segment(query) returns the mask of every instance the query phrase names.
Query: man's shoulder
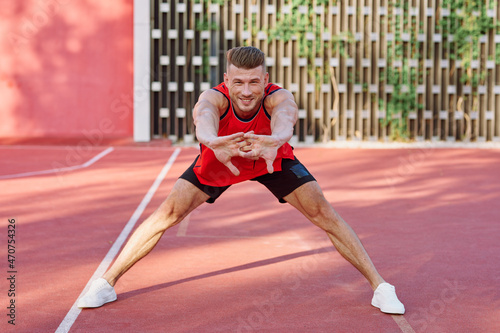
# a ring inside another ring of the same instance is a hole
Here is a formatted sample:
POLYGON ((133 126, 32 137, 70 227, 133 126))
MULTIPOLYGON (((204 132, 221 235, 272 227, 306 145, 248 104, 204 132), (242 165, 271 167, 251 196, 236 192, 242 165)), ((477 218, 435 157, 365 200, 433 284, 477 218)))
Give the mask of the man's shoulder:
POLYGON ((224 94, 228 92, 228 89, 224 82, 223 82, 218 85, 212 88, 212 90, 215 90, 220 92, 224 94))
POLYGON ((265 92, 267 96, 268 95, 278 90, 283 89, 283 88, 278 85, 274 83, 269 82, 266 86, 265 88, 265 92))

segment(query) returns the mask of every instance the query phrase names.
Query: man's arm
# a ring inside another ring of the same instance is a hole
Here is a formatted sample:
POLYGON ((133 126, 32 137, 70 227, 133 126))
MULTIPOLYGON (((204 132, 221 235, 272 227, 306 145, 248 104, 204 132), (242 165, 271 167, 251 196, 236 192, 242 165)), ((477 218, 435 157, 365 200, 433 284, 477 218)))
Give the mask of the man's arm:
POLYGON ((282 90, 277 91, 268 97, 265 101, 265 106, 271 116, 271 123, 272 137, 278 141, 278 147, 280 147, 291 139, 293 133, 293 129, 298 117, 298 107, 295 101, 293 94, 283 88, 282 90))
POLYGON ((207 90, 201 94, 193 110, 193 118, 196 129, 196 135, 199 142, 210 148, 212 140, 216 140, 219 127, 219 122, 221 111, 228 107, 228 102, 219 92, 212 90, 207 90))
POLYGON ((214 151, 216 158, 227 167, 234 175, 238 176, 241 172, 231 163, 231 157, 236 156, 242 156, 244 153, 238 149, 245 144, 243 136, 243 132, 233 134, 227 136, 219 137, 218 134, 220 115, 228 108, 228 102, 224 96, 218 92, 213 90, 207 90, 201 94, 193 110, 193 118, 196 129, 196 134, 198 141, 214 151))
POLYGON ((270 136, 262 135, 256 135, 252 133, 246 133, 244 136, 251 145, 248 149, 242 148, 249 151, 242 156, 248 158, 262 158, 266 161, 268 172, 270 173, 274 172, 273 163, 277 155, 277 150, 284 144, 289 141, 293 134, 293 129, 298 117, 298 108, 293 96, 289 91, 282 89, 265 98, 264 105, 271 116, 271 129, 272 133, 270 136))

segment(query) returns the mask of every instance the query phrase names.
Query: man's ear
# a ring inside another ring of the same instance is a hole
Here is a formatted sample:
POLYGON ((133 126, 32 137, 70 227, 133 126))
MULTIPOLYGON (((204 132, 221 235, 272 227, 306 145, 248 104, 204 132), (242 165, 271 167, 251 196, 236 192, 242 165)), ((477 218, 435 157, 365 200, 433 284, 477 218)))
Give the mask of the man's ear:
POLYGON ((264 83, 265 81, 265 85, 266 87, 269 82, 269 74, 270 73, 266 72, 265 76, 265 80, 264 83))
POLYGON ((229 80, 227 73, 224 73, 224 82, 226 86, 228 86, 229 80))

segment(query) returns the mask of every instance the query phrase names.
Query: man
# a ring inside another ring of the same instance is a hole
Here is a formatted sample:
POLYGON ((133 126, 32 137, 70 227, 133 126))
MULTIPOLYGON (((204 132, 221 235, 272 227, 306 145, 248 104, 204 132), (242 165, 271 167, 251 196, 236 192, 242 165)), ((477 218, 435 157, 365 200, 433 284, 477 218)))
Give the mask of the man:
POLYGON ((179 223, 193 210, 204 202, 213 203, 230 185, 247 180, 255 180, 267 187, 281 202, 291 204, 313 223, 324 230, 341 255, 358 269, 366 278, 375 292, 371 304, 386 313, 401 314, 405 312, 404 306, 397 298, 394 287, 386 282, 379 274, 354 231, 341 218, 325 198, 316 180, 294 156, 291 146, 287 143, 293 134, 293 127, 297 119, 298 108, 291 93, 269 82, 269 76, 265 68, 265 57, 262 51, 253 47, 236 47, 227 52, 227 71, 224 75, 224 83, 201 94, 193 112, 197 137, 201 145, 200 155, 177 181, 166 199, 156 211, 137 228, 110 269, 101 278, 94 281, 88 291, 78 302, 80 308, 98 307, 117 298, 113 287, 117 281, 128 269, 152 250, 167 229, 179 223))

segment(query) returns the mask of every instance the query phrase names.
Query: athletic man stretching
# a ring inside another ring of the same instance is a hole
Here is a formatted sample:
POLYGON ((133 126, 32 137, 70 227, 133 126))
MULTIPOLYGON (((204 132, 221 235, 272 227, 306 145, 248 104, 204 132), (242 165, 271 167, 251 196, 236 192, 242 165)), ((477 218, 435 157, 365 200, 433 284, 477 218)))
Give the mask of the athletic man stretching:
POLYGON ((205 202, 212 203, 232 184, 251 179, 259 182, 268 188, 280 202, 291 204, 313 223, 325 231, 340 254, 360 271, 368 281, 375 292, 371 304, 386 313, 401 314, 405 312, 404 306, 397 298, 394 287, 384 281, 377 271, 356 234, 337 213, 325 198, 317 182, 304 166, 295 158, 291 146, 286 142, 292 137, 294 125, 297 119, 298 108, 291 93, 269 82, 265 66, 265 57, 262 51, 253 47, 238 47, 227 51, 227 65, 223 83, 212 89, 202 93, 194 109, 194 119, 197 137, 201 145, 201 152, 194 162, 177 181, 166 199, 156 211, 137 228, 110 269, 100 278, 94 281, 88 291, 78 302, 78 308, 88 308, 99 307, 108 302, 114 301, 117 297, 113 287, 119 278, 139 260, 150 252, 167 229, 179 223, 193 210, 205 202))

